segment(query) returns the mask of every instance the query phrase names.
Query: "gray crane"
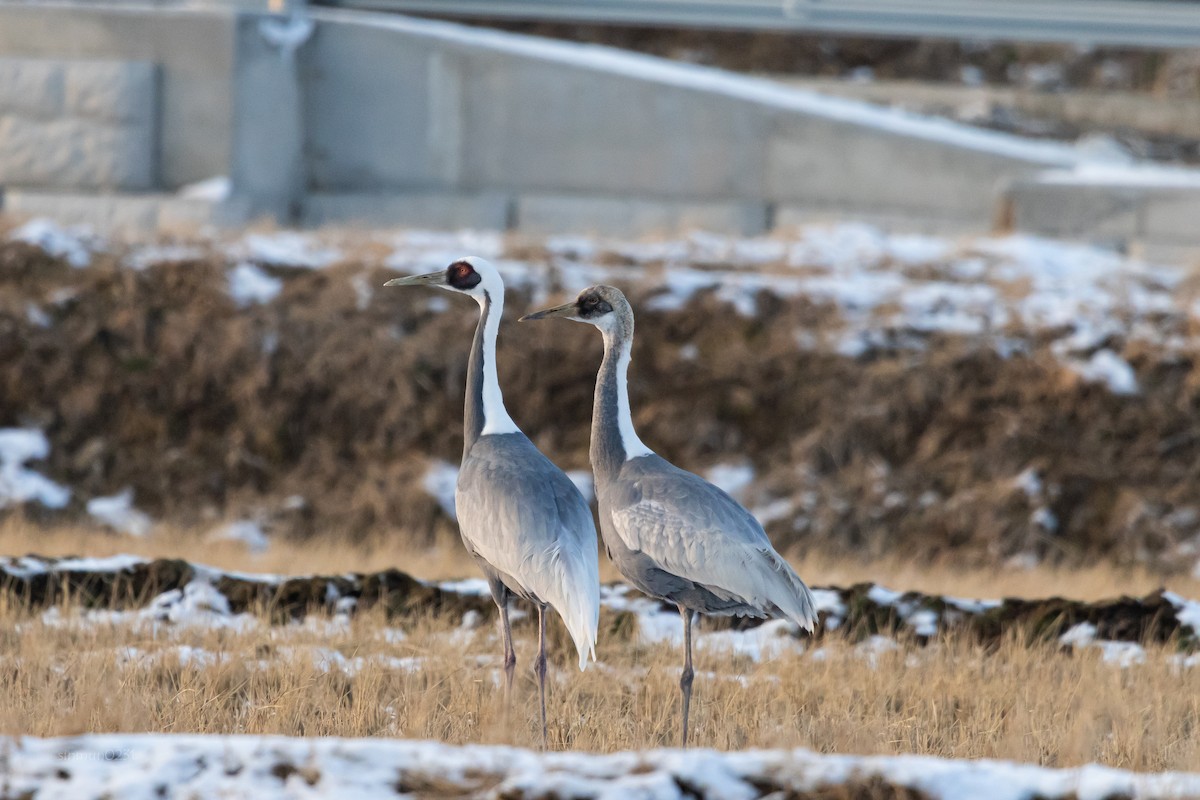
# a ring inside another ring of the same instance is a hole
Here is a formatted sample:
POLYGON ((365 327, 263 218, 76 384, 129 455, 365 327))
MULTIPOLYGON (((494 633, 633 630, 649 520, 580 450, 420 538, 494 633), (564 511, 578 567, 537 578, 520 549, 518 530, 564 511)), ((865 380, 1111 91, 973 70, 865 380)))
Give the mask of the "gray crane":
POLYGON ((604 354, 595 389, 590 454, 599 504, 602 536, 609 556, 630 583, 644 593, 676 605, 684 623, 685 662, 680 682, 682 706, 682 744, 686 748, 692 681, 692 615, 697 612, 714 615, 783 616, 811 632, 816 620, 813 598, 805 584, 775 550, 757 520, 725 492, 697 476, 679 468, 652 452, 637 436, 632 422, 627 385, 634 325, 633 311, 623 294, 612 286, 599 285, 586 288, 574 302, 523 316, 521 321, 557 317, 592 324, 603 333, 604 354))
POLYGON ((562 618, 578 650, 580 670, 585 670, 589 654, 594 661, 599 611, 599 583, 597 537, 591 511, 575 484, 530 442, 507 413, 497 377, 496 342, 504 304, 504 281, 494 265, 482 258, 468 257, 456 261, 443 271, 389 280, 384 286, 435 286, 471 296, 478 302, 481 311, 469 359, 464 419, 464 451, 455 491, 456 510, 464 546, 482 568, 500 613, 504 648, 505 706, 507 710, 516 660, 509 619, 509 603, 515 596, 532 602, 538 610, 539 650, 533 667, 538 678, 543 748, 546 743, 546 609, 551 606, 562 618))

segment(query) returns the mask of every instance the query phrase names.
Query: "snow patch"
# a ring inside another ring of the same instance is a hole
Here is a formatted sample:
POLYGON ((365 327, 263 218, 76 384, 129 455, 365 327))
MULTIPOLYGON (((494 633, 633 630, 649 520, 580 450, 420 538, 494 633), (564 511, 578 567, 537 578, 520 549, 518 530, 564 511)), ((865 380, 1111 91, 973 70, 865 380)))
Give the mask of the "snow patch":
POLYGON ((587 470, 572 470, 566 472, 567 477, 575 486, 579 491, 586 503, 590 505, 595 501, 595 491, 593 474, 587 470))
POLYGON ((1112 350, 1102 349, 1094 353, 1088 362, 1070 362, 1070 366, 1086 381, 1105 384, 1114 395, 1136 395, 1139 391, 1136 374, 1130 365, 1112 350))
POLYGON ((71 497, 71 491, 25 466, 26 462, 47 458, 50 451, 49 443, 42 431, 35 429, 8 428, 0 430, 0 509, 35 501, 49 508, 58 509, 65 507, 71 497))
POLYGON ((52 220, 45 218, 34 218, 9 234, 9 241, 23 242, 38 247, 50 256, 65 260, 71 267, 78 268, 87 267, 91 262, 93 247, 98 245, 98 238, 88 226, 62 227, 52 220))
POLYGON ((272 276, 253 263, 243 262, 236 265, 229 273, 229 293, 239 307, 244 308, 252 305, 269 303, 279 295, 283 287, 283 280, 272 276))
POLYGON ((441 509, 452 519, 457 519, 455 496, 459 468, 445 461, 435 460, 429 466, 422 481, 423 489, 436 500, 441 509))
POLYGON ((214 530, 205 537, 207 541, 214 542, 229 541, 243 544, 249 552, 257 554, 265 552, 269 547, 270 541, 260 524, 251 520, 237 520, 214 530))
POLYGON ((180 198, 218 203, 226 201, 232 195, 232 181, 227 175, 218 175, 199 181, 181 186, 176 193, 180 198))
POLYGON ((755 471, 753 466, 747 462, 739 463, 725 463, 714 465, 706 471, 705 476, 709 482, 721 489, 732 497, 740 499, 748 488, 752 485, 755 478, 755 471))
POLYGON ((232 248, 232 253, 243 259, 274 266, 313 269, 323 268, 332 264, 341 258, 341 252, 334 248, 320 246, 318 238, 311 234, 292 231, 281 231, 272 233, 247 234, 240 243, 232 248))
MULTIPOLYGON (((22 737, 8 753, 6 787, 15 796, 33 795, 51 785, 60 797, 149 797, 162 785, 185 797, 268 797, 329 795, 368 798, 395 797, 398 773, 415 785, 435 785, 456 796, 491 796, 685 799, 695 795, 722 800, 750 800, 762 794, 761 785, 779 785, 782 795, 810 794, 821 788, 877 780, 909 788, 935 800, 984 797, 994 800, 1018 800, 1029 797, 1183 797, 1200 795, 1200 773, 1136 773, 1094 765, 1060 769, 1004 761, 947 759, 927 756, 871 756, 820 754, 803 749, 730 752, 670 749, 597 754, 575 752, 545 753, 494 745, 453 746, 437 742, 381 738, 347 739, 244 735, 88 734, 51 739, 22 737), (300 773, 281 783, 279 765, 310 769, 320 782, 310 788, 300 773), (481 791, 480 775, 489 788, 481 791)), ((329 654, 329 665, 341 668, 339 659, 329 654)))
POLYGON ((133 507, 133 488, 127 488, 116 494, 105 497, 96 497, 87 501, 86 506, 87 513, 101 523, 119 532, 138 537, 145 537, 150 531, 154 523, 149 516, 133 507))

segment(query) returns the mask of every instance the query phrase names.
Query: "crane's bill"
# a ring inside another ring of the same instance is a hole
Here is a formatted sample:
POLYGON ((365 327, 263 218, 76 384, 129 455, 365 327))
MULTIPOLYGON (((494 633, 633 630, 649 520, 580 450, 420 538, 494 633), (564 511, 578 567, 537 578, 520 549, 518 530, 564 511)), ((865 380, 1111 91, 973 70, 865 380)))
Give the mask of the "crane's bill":
POLYGON ((578 312, 578 307, 575 301, 563 305, 538 311, 521 317, 518 321, 531 321, 557 317, 562 318, 574 319, 578 312))
POLYGON ((384 283, 384 287, 403 286, 433 285, 436 286, 446 285, 447 281, 445 270, 436 272, 391 279, 384 283))

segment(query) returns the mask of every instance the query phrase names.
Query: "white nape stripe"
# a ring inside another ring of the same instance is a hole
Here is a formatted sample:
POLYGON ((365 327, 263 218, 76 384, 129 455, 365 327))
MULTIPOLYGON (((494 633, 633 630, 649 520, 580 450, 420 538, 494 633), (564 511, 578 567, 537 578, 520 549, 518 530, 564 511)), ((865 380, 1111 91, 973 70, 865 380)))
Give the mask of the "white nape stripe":
POLYGON ((631 359, 631 342, 625 340, 621 345, 616 371, 617 385, 618 419, 618 426, 626 461, 654 453, 640 440, 635 431, 632 419, 627 384, 627 372, 631 359))
POLYGON ((499 327, 503 311, 503 290, 496 292, 487 291, 476 296, 482 311, 490 300, 491 304, 484 330, 483 354, 483 388, 482 395, 484 419, 482 435, 516 433, 519 429, 506 410, 498 380, 496 361, 496 345, 499 327))

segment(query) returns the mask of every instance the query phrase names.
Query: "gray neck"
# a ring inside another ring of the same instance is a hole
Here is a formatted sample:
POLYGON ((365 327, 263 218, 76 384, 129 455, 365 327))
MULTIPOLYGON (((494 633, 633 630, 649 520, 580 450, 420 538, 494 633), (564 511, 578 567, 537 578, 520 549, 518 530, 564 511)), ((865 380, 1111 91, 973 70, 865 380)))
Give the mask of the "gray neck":
POLYGON ((627 330, 604 330, 605 353, 597 378, 594 402, 590 457, 595 478, 600 483, 615 480, 623 463, 633 458, 651 454, 650 450, 641 442, 633 428, 628 394, 627 379, 632 340, 632 323, 627 330))
POLYGON ((483 402, 485 353, 486 343, 485 329, 492 310, 492 304, 485 294, 485 300, 481 304, 481 313, 474 336, 469 358, 465 397, 464 418, 464 441, 463 460, 465 461, 470 450, 482 434, 485 423, 485 418, 483 402))

